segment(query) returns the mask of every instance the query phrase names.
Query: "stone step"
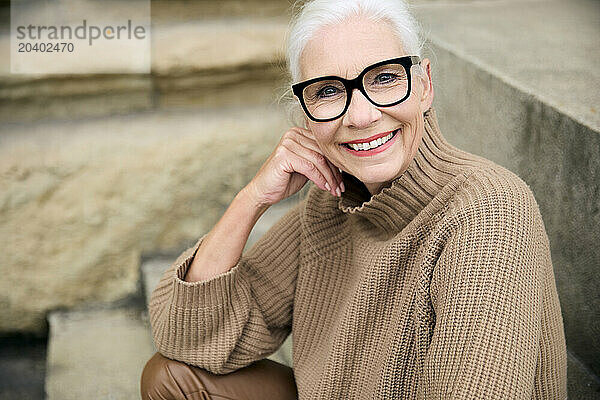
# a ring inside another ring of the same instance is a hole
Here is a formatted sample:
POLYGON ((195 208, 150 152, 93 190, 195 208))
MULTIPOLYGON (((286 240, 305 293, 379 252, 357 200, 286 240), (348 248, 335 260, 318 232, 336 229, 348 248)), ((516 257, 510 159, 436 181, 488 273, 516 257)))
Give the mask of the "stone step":
POLYGON ((50 326, 50 332, 47 363, 46 390, 48 400, 70 400, 93 399, 128 400, 140 398, 139 385, 141 374, 146 361, 155 353, 147 325, 143 320, 138 309, 104 309, 90 310, 83 310, 51 313, 48 318, 50 326))
POLYGON ((73 121, 54 121, 34 124, 0 125, 0 233, 10 251, 5 253, 2 269, 15 272, 25 259, 32 277, 16 286, 12 277, 0 282, 0 291, 8 294, 12 307, 3 307, 0 331, 20 330, 44 332, 46 311, 60 308, 70 309, 85 300, 111 302, 137 293, 141 253, 175 251, 214 225, 237 193, 250 181, 273 150, 289 125, 278 108, 254 106, 199 110, 195 112, 168 110, 124 116, 73 121), (45 246, 34 246, 42 237, 45 246), (28 294, 34 291, 42 294, 33 298, 28 294), (73 283, 64 286, 64 278, 73 283))
MULTIPOLYGON (((296 195, 270 207, 259 219, 250 234, 244 250, 245 251, 251 247, 261 236, 295 204, 299 201, 298 193, 296 195)), ((146 302, 148 302, 152 292, 158 283, 164 272, 172 263, 176 257, 155 257, 145 261, 141 267, 141 272, 146 302)), ((292 335, 290 335, 282 345, 280 349, 268 358, 292 367, 292 335)))
POLYGON ((153 28, 153 51, 151 80, 154 88, 155 103, 156 107, 165 107, 193 105, 214 107, 222 105, 269 104, 273 103, 287 90, 283 40, 287 26, 287 20, 282 18, 259 19, 247 18, 224 18, 212 20, 160 25, 153 28))
MULTIPOLYGON (((32 121, 45 118, 72 119, 87 116, 122 114, 161 107, 238 105, 263 103, 270 104, 284 91, 285 71, 283 57, 283 40, 287 24, 286 18, 221 17, 217 19, 181 22, 161 22, 152 26, 151 74, 47 75, 23 75, 10 73, 9 58, 5 57, 0 62, 0 122, 32 121)), ((10 48, 8 32, 0 35, 0 52, 9 54, 10 48)))
POLYGON ((224 17, 249 17, 254 18, 275 17, 290 14, 291 10, 291 1, 287 0, 207 0, 200 1, 178 0, 152 0, 151 14, 153 23, 158 23, 180 21, 217 19, 224 17))
MULTIPOLYGON (((48 400, 57 399, 63 400, 89 398, 102 399, 133 399, 139 396, 139 381, 141 372, 145 363, 156 350, 152 339, 146 310, 126 309, 83 309, 85 310, 53 312, 49 314, 50 333, 47 364, 46 387, 48 400)), ((296 195, 268 209, 261 217, 252 231, 247 244, 247 249, 299 200, 296 195)), ((163 256, 149 259, 142 264, 141 269, 146 300, 156 286, 165 269, 171 265, 173 258, 163 256)), ((268 358, 292 367, 292 336, 290 335, 278 351, 268 358)))
MULTIPOLYGON (((414 11, 427 32, 431 47, 434 65, 438 65, 438 74, 433 78, 440 82, 439 93, 445 97, 469 95, 475 100, 488 104, 510 102, 496 112, 519 104, 522 99, 513 97, 508 87, 556 110, 581 124, 598 132, 600 125, 600 70, 597 66, 600 61, 600 42, 596 39, 600 33, 600 3, 588 0, 574 0, 566 2, 561 0, 504 0, 500 1, 436 2, 420 2, 414 6, 414 11), (508 88, 492 91, 492 80, 498 80, 508 88), (475 70, 480 70, 490 77, 483 75, 475 70)), ((465 104, 458 102, 443 102, 462 117, 465 104)), ((482 119, 495 116, 486 114, 477 117, 482 119)))

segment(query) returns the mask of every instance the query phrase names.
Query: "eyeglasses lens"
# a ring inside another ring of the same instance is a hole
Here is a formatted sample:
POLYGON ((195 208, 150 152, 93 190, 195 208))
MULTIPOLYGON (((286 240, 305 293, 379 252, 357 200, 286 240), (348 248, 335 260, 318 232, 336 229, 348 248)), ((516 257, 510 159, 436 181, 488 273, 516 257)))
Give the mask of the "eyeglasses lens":
POLYGON ((399 64, 387 64, 369 71, 365 76, 362 83, 365 90, 371 101, 383 106, 394 103, 405 97, 408 89, 408 81, 406 72, 403 66, 399 64))
POLYGON ((312 84, 306 87, 303 92, 304 102, 309 112, 314 118, 321 119, 325 119, 334 117, 342 112, 345 106, 347 95, 345 86, 341 81, 335 80, 324 80, 312 84))

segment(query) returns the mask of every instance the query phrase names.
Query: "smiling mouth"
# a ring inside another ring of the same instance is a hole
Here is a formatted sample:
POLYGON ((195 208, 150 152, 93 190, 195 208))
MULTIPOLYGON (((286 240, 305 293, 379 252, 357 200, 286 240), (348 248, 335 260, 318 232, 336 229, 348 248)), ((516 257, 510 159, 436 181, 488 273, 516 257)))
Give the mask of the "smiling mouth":
POLYGON ((380 137, 369 142, 357 143, 342 143, 341 145, 346 147, 352 150, 359 151, 366 151, 374 149, 386 143, 394 137, 400 130, 400 128, 397 129, 382 137, 380 137))

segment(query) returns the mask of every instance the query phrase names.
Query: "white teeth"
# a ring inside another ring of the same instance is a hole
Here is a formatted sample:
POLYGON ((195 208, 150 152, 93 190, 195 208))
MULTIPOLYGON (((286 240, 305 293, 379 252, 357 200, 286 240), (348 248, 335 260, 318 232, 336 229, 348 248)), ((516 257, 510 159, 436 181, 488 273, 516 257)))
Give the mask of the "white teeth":
POLYGON ((380 146, 390 140, 394 134, 393 132, 382 138, 379 138, 368 143, 350 144, 347 145, 349 146, 355 150, 369 150, 377 147, 380 146))

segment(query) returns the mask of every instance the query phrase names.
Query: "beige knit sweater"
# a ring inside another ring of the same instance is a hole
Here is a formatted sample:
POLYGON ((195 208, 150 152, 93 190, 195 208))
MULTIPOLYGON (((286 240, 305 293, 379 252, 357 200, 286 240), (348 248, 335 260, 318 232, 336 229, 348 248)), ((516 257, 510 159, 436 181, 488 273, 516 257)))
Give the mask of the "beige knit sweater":
POLYGON ((547 234, 535 198, 526 183, 503 167, 449 145, 440 132, 433 108, 425 114, 425 133, 418 152, 405 173, 373 197, 362 183, 344 172, 346 191, 340 199, 312 185, 307 197, 277 222, 241 259, 232 270, 204 282, 189 283, 182 280, 204 236, 191 248, 184 252, 165 273, 152 296, 149 306, 153 335, 159 353, 220 374, 231 372, 272 354, 293 331, 293 366, 300 399, 566 399, 566 352, 562 317, 555 284, 547 234))

